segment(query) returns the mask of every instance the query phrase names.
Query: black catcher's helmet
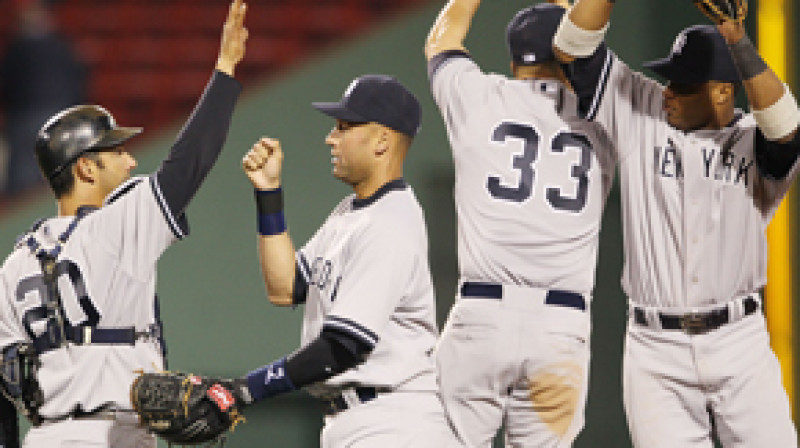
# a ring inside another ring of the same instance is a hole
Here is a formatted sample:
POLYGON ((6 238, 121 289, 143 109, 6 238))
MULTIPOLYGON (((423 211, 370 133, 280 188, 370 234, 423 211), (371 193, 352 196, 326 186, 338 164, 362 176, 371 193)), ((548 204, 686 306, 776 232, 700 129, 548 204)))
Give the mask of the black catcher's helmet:
POLYGON ((96 105, 79 105, 64 110, 51 117, 43 126, 38 133, 35 148, 37 160, 42 172, 47 179, 51 180, 85 152, 106 150, 120 145, 126 141, 142 132, 142 128, 134 127, 119 127, 110 113, 105 109, 96 105))

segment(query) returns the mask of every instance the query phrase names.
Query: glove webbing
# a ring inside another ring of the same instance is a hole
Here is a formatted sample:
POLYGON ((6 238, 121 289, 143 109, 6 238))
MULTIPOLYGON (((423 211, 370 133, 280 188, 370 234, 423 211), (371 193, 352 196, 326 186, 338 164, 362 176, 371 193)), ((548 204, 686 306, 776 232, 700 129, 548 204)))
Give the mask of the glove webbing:
MULTIPOLYGON (((748 10, 748 5, 747 0, 733 0, 737 4, 735 10, 732 7, 730 11, 723 11, 715 1, 711 0, 693 0, 699 5, 714 14, 706 14, 713 19, 722 21, 726 18, 740 23, 743 22, 748 10)), ((730 2, 725 2, 729 5, 730 5, 730 2)))

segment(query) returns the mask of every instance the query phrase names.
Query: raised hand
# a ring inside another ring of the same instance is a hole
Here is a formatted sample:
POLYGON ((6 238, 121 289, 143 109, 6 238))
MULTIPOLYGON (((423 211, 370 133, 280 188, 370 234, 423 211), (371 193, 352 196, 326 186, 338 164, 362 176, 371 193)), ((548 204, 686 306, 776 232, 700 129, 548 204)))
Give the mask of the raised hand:
POLYGON ((243 59, 245 52, 245 43, 248 36, 248 31, 244 26, 244 22, 247 6, 242 0, 232 0, 226 20, 223 27, 220 49, 216 65, 216 69, 233 77, 235 66, 243 59))
POLYGON ((283 156, 279 140, 264 137, 257 141, 253 146, 249 152, 244 156, 242 161, 243 169, 255 188, 263 190, 279 188, 281 184, 281 171, 283 156))

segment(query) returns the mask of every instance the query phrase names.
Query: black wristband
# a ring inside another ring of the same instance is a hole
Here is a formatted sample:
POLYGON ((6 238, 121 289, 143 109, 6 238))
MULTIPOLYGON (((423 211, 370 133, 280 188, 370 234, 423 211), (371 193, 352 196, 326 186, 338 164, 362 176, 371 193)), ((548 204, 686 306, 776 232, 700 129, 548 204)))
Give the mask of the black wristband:
POLYGON ((283 199, 282 188, 280 188, 269 190, 255 190, 255 196, 258 215, 272 214, 282 212, 284 208, 283 199))
POLYGON ((748 80, 760 74, 769 69, 768 65, 764 61, 746 34, 739 41, 729 46, 732 57, 735 64, 743 81, 748 80))

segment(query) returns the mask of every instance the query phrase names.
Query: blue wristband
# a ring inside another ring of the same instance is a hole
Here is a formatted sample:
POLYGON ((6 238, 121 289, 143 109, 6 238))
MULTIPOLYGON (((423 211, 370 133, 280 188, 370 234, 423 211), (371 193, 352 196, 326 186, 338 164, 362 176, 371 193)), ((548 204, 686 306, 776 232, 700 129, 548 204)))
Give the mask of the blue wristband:
POLYGON ((286 373, 286 357, 264 366, 251 372, 246 376, 249 390, 255 402, 283 393, 292 391, 296 389, 286 373))
POLYGON ((277 235, 286 231, 285 217, 283 211, 283 202, 282 187, 270 190, 256 190, 254 191, 257 208, 258 220, 258 230, 260 235, 265 236, 277 235))
POLYGON ((268 236, 276 235, 286 231, 286 225, 283 211, 270 214, 260 214, 258 217, 258 231, 261 236, 268 236))

